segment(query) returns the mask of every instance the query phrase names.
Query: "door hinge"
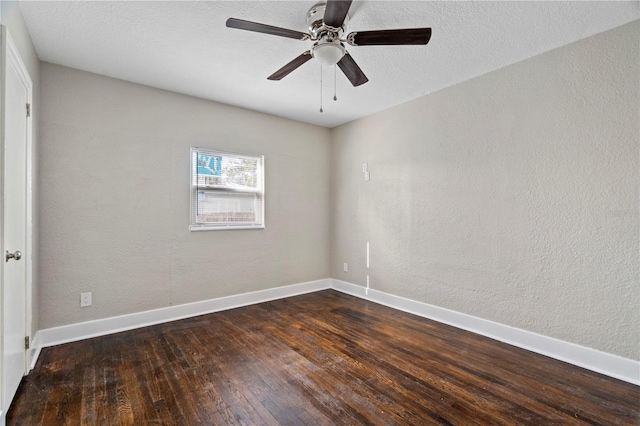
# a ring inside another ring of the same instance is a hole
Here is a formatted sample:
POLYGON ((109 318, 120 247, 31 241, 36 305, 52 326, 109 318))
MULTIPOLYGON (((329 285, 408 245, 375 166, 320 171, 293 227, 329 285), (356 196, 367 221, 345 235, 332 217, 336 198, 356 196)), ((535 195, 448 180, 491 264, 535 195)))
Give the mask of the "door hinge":
POLYGON ((26 109, 27 117, 30 117, 31 115, 31 106, 28 102, 26 105, 26 109))
POLYGON ((28 350, 30 347, 30 341, 29 336, 25 336, 25 350, 28 350))

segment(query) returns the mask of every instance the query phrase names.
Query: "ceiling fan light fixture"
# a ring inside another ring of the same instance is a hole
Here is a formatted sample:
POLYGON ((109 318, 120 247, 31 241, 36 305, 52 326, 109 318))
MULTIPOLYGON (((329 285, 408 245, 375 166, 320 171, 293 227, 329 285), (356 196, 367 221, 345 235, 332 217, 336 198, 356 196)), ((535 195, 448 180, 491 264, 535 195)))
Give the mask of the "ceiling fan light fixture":
POLYGON ((369 80, 345 48, 343 42, 353 46, 408 45, 425 45, 429 42, 431 35, 431 28, 406 28, 362 31, 349 33, 344 39, 346 21, 349 19, 349 11, 353 0, 321 0, 309 10, 307 14, 308 33, 240 19, 230 18, 226 21, 226 27, 300 40, 316 42, 312 47, 266 78, 270 80, 280 80, 314 57, 324 67, 337 65, 354 87, 360 86, 369 80))
POLYGON ((342 58, 345 54, 345 49, 340 42, 319 42, 311 49, 312 56, 323 66, 332 66, 338 63, 342 58))

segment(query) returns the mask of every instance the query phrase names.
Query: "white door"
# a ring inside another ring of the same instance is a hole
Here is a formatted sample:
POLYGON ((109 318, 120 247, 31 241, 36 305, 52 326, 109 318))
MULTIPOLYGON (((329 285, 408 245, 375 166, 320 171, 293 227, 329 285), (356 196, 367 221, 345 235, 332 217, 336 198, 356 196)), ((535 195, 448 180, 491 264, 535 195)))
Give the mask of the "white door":
POLYGON ((3 198, 2 202, 3 214, 3 247, 2 260, 3 264, 2 297, 2 408, 6 410, 14 396, 18 386, 27 369, 27 355, 25 345, 25 338, 28 334, 27 327, 27 296, 28 260, 31 256, 27 233, 27 229, 31 219, 28 216, 28 183, 29 163, 30 137, 28 111, 30 100, 31 83, 14 46, 5 29, 3 33, 4 55, 4 101, 3 105, 4 125, 3 198))

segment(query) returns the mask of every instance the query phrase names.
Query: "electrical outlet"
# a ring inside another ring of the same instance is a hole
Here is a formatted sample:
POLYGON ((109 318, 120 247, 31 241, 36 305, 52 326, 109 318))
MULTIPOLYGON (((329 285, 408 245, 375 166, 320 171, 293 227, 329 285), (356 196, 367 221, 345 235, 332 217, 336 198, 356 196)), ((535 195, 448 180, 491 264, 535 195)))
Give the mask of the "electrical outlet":
POLYGON ((85 307, 92 306, 92 294, 93 293, 90 292, 86 293, 81 293, 80 296, 80 307, 85 307))
POLYGON ((348 272, 348 263, 344 263, 343 266, 343 270, 344 272, 348 272))

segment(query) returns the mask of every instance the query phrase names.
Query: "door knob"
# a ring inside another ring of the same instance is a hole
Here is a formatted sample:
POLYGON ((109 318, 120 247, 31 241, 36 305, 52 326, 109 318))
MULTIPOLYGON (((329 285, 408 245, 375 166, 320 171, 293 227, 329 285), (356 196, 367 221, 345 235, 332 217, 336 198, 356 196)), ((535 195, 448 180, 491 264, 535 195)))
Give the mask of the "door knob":
POLYGON ((19 260, 21 259, 22 253, 19 251, 14 252, 16 253, 9 253, 9 251, 6 251, 6 261, 7 263, 10 259, 19 260))

